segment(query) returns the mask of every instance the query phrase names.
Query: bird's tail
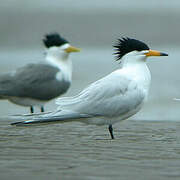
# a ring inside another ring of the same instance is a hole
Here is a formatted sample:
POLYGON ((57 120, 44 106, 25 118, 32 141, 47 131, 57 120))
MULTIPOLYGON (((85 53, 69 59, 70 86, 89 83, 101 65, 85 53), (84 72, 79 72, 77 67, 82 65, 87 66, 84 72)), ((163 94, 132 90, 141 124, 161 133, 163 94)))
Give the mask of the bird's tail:
POLYGON ((18 120, 22 120, 17 122, 11 123, 11 125, 21 126, 22 125, 31 125, 35 124, 56 123, 62 123, 72 121, 78 121, 79 119, 86 118, 90 118, 91 116, 86 114, 82 114, 75 112, 64 110, 63 111, 59 111, 46 113, 41 114, 29 115, 20 115, 16 117, 15 116, 11 119, 18 120))

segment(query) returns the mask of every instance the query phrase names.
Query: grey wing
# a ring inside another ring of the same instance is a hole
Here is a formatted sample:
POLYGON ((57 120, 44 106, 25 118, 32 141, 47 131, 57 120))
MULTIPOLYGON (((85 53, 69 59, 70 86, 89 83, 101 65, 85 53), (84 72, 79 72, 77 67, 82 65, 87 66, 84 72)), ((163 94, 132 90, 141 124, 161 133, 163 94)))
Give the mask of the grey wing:
MULTIPOLYGON (((54 67, 47 64, 29 64, 25 66, 16 70, 16 71, 12 76, 11 74, 11 79, 9 85, 8 91, 6 91, 6 88, 4 84, 4 92, 3 94, 6 96, 10 96, 25 97, 37 99, 42 100, 49 100, 56 97, 65 92, 69 88, 70 84, 70 82, 63 81, 63 77, 61 81, 60 81, 56 79, 56 74, 58 73, 59 69, 54 67)), ((0 81, 0 93, 1 95, 2 89, 1 87, 2 81, 0 81)))
POLYGON ((29 120, 14 123, 11 125, 24 125, 40 123, 62 122, 73 121, 76 119, 83 119, 90 118, 98 116, 105 117, 113 117, 117 116, 118 117, 127 113, 128 113, 128 116, 134 114, 129 112, 134 109, 141 104, 145 96, 141 88, 137 86, 136 82, 133 81, 125 77, 121 76, 119 77, 113 74, 109 75, 104 78, 97 81, 89 86, 85 89, 79 94, 77 96, 71 97, 60 98, 56 101, 59 106, 59 110, 55 112, 48 114, 37 116, 29 120))
POLYGON ((141 104, 145 96, 144 92, 137 86, 136 82, 133 81, 125 77, 119 77, 114 74, 111 74, 100 80, 92 84, 84 90, 77 96, 68 98, 59 98, 57 101, 58 106, 59 104, 59 109, 69 109, 85 114, 87 114, 95 116, 113 116, 117 115, 118 116, 128 112, 136 107, 141 104))
POLYGON ((5 73, 0 75, 0 98, 7 98, 5 97, 9 95, 9 94, 11 95, 15 95, 15 92, 13 90, 14 84, 14 80, 13 75, 14 77, 14 72, 10 73, 5 73))

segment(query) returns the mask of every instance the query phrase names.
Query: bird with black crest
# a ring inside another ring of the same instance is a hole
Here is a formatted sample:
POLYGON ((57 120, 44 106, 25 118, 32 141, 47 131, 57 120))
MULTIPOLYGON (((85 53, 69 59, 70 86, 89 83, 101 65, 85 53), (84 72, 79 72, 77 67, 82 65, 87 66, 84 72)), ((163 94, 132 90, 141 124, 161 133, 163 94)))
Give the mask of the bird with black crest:
POLYGON ((34 106, 39 106, 42 112, 44 112, 44 104, 53 99, 65 93, 69 88, 71 84, 72 78, 72 62, 68 55, 72 52, 79 52, 81 49, 71 46, 70 44, 66 39, 62 37, 57 33, 51 33, 44 36, 43 42, 46 48, 45 59, 42 61, 35 63, 31 63, 19 68, 12 72, 0 74, 0 99, 6 99, 13 103, 23 106, 30 106, 30 112, 33 113, 34 111, 34 106))
POLYGON ((57 99, 56 103, 59 106, 57 110, 43 115, 37 115, 33 116, 26 120, 18 122, 12 123, 12 125, 26 125, 48 123, 54 122, 59 123, 77 121, 89 124, 102 125, 108 125, 109 132, 112 139, 114 139, 113 129, 112 125, 120 121, 127 119, 137 113, 142 107, 144 103, 148 96, 151 79, 151 74, 147 65, 146 66, 147 57, 154 56, 169 56, 165 53, 162 53, 158 51, 152 50, 143 42, 135 39, 129 38, 121 38, 115 45, 116 60, 121 62, 121 67, 101 79, 96 81, 83 90, 77 95, 72 97, 66 97, 57 99))

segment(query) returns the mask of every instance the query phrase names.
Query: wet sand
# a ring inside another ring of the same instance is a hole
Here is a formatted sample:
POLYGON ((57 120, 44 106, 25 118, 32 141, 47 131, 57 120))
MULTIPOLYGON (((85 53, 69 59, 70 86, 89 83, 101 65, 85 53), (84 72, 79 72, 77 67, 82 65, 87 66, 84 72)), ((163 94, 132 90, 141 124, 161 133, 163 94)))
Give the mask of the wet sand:
POLYGON ((111 141, 106 127, 88 126, 78 123, 59 124, 22 128, 7 126, 7 122, 1 121, 0 132, 0 145, 1 149, 0 158, 0 169, 1 179, 68 179, 87 180, 98 179, 128 179, 149 180, 156 179, 161 180, 176 179, 180 178, 180 123, 176 122, 162 122, 140 121, 133 121, 127 120, 114 126, 115 135, 116 139, 111 141))

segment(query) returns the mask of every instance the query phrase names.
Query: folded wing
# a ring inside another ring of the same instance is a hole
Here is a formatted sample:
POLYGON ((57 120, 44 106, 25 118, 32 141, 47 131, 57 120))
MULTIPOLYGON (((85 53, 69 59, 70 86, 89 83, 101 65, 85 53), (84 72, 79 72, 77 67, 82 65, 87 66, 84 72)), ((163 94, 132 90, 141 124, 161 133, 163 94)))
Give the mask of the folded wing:
POLYGON ((114 72, 109 75, 97 81, 89 86, 76 96, 68 98, 60 98, 55 102, 59 105, 59 109, 70 109, 76 112, 77 112, 94 116, 105 116, 109 117, 114 116, 119 116, 129 111, 134 109, 141 104, 145 96, 144 92, 142 91, 140 87, 137 86, 136 82, 129 79, 126 76, 120 75, 115 72, 114 72))

